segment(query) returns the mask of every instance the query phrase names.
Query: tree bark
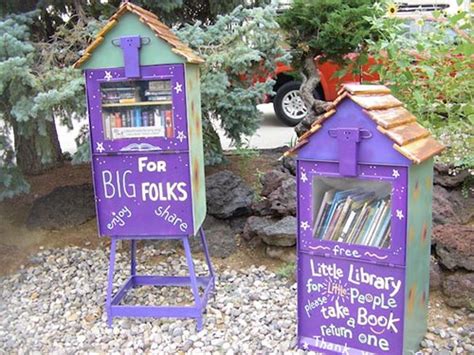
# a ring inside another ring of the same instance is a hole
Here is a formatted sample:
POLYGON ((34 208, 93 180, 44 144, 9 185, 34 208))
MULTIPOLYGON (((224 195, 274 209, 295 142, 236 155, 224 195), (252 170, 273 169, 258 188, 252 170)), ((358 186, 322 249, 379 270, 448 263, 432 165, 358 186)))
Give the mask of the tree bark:
POLYGON ((308 115, 294 128, 298 136, 299 137, 310 128, 312 123, 316 120, 317 116, 325 112, 330 105, 329 103, 321 100, 315 99, 313 94, 320 82, 320 74, 314 62, 314 55, 308 55, 304 60, 302 68, 302 75, 303 79, 300 91, 301 96, 308 110, 308 115))
POLYGON ((49 148, 49 160, 45 162, 38 148, 38 141, 39 139, 36 127, 32 128, 32 133, 28 135, 20 133, 20 130, 17 121, 13 119, 11 121, 14 133, 15 147, 17 165, 23 174, 28 175, 37 175, 49 169, 60 165, 63 161, 62 153, 54 120, 46 122, 46 129, 49 148))
POLYGON ((221 143, 220 138, 218 134, 214 128, 210 118, 203 115, 203 121, 202 125, 203 129, 204 151, 206 165, 213 165, 221 163, 223 159, 223 149, 221 143))

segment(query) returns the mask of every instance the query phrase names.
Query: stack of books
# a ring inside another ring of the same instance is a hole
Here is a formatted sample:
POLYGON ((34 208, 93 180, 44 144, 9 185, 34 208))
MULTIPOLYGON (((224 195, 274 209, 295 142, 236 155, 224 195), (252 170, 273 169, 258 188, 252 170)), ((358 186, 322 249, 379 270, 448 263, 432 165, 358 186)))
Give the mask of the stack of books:
POLYGON ((102 103, 105 104, 128 103, 132 103, 139 102, 140 100, 139 90, 138 87, 103 87, 101 91, 102 97, 102 103))
POLYGON ((172 97, 171 96, 171 81, 151 81, 149 83, 148 90, 145 91, 145 96, 148 101, 171 101, 172 97))
POLYGON ((172 133, 168 133, 169 129, 165 132, 165 126, 167 129, 170 124, 172 125, 172 112, 170 107, 142 108, 136 107, 134 108, 126 109, 122 108, 117 110, 113 109, 104 110, 103 115, 104 120, 105 138, 108 139, 142 137, 149 135, 152 136, 165 136, 165 133, 171 137, 172 133), (136 128, 139 127, 151 127, 154 129, 146 130, 130 130, 130 128, 136 128))
POLYGON ((377 196, 375 192, 369 191, 362 191, 359 189, 352 189, 340 191, 333 189, 325 192, 313 225, 313 236, 318 239, 383 248, 390 247, 390 222, 391 218, 390 195, 377 196))

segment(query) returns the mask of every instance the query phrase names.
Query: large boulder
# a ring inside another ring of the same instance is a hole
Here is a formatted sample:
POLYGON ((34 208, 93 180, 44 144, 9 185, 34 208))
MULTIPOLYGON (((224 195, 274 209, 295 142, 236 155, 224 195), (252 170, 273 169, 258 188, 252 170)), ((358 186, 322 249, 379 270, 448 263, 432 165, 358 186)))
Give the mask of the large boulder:
POLYGON ((295 176, 296 174, 296 161, 294 157, 283 157, 281 161, 283 170, 287 171, 288 172, 292 175, 295 176))
POLYGON ((446 188, 454 188, 462 186, 464 182, 470 175, 469 169, 462 170, 456 173, 453 173, 454 168, 453 170, 450 166, 441 164, 435 164, 434 169, 434 184, 440 185, 446 188))
POLYGON ((50 193, 39 198, 34 201, 26 221, 27 228, 60 229, 65 227, 76 226, 82 224, 94 218, 96 214, 93 189, 92 184, 87 183, 80 185, 62 186, 56 188, 50 193))
POLYGON ((443 282, 443 293, 446 297, 445 296, 445 300, 448 305, 452 307, 465 307, 472 310, 474 309, 474 272, 461 272, 459 271, 446 276, 445 275, 443 282))
POLYGON ((446 224, 433 227, 433 242, 436 246, 436 253, 441 264, 448 269, 452 270, 458 268, 463 268, 467 270, 474 271, 474 226, 454 224, 446 224))
POLYGON ((275 223, 276 221, 268 217, 250 216, 247 220, 243 232, 242 237, 246 240, 250 240, 262 234, 263 229, 275 223))
POLYGON ((275 190, 268 196, 268 200, 270 201, 271 205, 270 209, 277 215, 284 216, 290 215, 295 216, 296 214, 296 181, 294 177, 283 180, 280 187, 275 190))
POLYGON ((430 262, 430 282, 429 286, 431 291, 440 290, 442 285, 442 271, 436 259, 432 256, 431 255, 430 262))
POLYGON ((434 185, 433 192, 433 224, 445 224, 452 223, 456 224, 461 222, 455 210, 455 207, 450 199, 450 195, 448 191, 444 187, 438 185, 434 185))
MULTIPOLYGON (((211 257, 226 258, 235 253, 237 249, 237 245, 235 233, 232 229, 227 221, 218 219, 211 216, 207 216, 203 225, 209 250, 211 257)), ((191 238, 191 249, 196 252, 199 252, 203 250, 201 244, 201 239, 199 235, 191 238)))
POLYGON ((264 197, 254 201, 252 205, 252 210, 254 215, 263 216, 270 216, 274 214, 274 213, 271 208, 271 203, 269 199, 264 197))
POLYGON ((474 219, 474 198, 464 196, 461 190, 449 190, 439 185, 434 185, 433 194, 433 224, 464 224, 468 223, 474 219))
POLYGON ((206 188, 207 210, 210 215, 223 219, 241 216, 250 214, 252 202, 254 197, 254 192, 241 178, 230 171, 224 170, 209 176, 206 179, 206 188))
POLYGON ((272 170, 263 175, 261 179, 262 189, 260 193, 262 197, 263 196, 267 197, 278 188, 280 187, 283 181, 291 177, 291 175, 282 171, 278 170, 272 170))
POLYGON ((260 237, 265 244, 273 246, 277 246, 288 247, 296 245, 296 235, 297 221, 295 217, 291 216, 287 216, 279 221, 271 224, 262 229, 260 233, 260 237))

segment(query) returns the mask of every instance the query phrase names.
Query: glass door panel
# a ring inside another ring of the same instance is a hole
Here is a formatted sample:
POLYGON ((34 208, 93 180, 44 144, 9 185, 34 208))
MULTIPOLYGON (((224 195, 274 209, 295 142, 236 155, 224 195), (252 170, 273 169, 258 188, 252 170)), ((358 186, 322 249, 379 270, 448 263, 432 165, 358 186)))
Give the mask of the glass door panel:
POLYGON ((101 84, 102 115, 104 131, 104 138, 108 140, 134 138, 166 137, 170 138, 174 136, 173 127, 172 97, 171 86, 171 80, 154 80, 150 81, 140 80, 135 81, 109 82, 101 84))

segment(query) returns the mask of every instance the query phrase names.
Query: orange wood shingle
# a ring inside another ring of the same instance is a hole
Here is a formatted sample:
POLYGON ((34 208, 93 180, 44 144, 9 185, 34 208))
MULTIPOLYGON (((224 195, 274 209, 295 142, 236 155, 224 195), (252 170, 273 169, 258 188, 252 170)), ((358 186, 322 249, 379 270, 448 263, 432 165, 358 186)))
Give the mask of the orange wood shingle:
POLYGON ((433 137, 429 136, 415 141, 405 145, 401 146, 394 144, 394 148, 403 155, 414 162, 414 163, 418 164, 442 152, 445 148, 442 144, 436 141, 433 137))
POLYGON ((370 116, 378 125, 386 129, 389 129, 396 126, 416 121, 416 117, 412 114, 405 108, 402 106, 397 107, 384 110, 364 110, 364 112, 370 116))
POLYGON ((370 85, 350 84, 345 84, 343 87, 344 90, 352 95, 362 95, 383 94, 381 95, 389 94, 391 93, 390 89, 383 85, 370 85))
POLYGON ((412 142, 422 138, 428 137, 430 135, 429 131, 424 128, 416 122, 410 122, 410 123, 394 127, 388 130, 378 126, 378 130, 389 137, 396 143, 401 146, 405 145, 412 142))
POLYGON ((397 99, 391 95, 349 95, 350 98, 356 103, 363 108, 367 110, 374 110, 387 109, 402 106, 402 102, 397 99))

